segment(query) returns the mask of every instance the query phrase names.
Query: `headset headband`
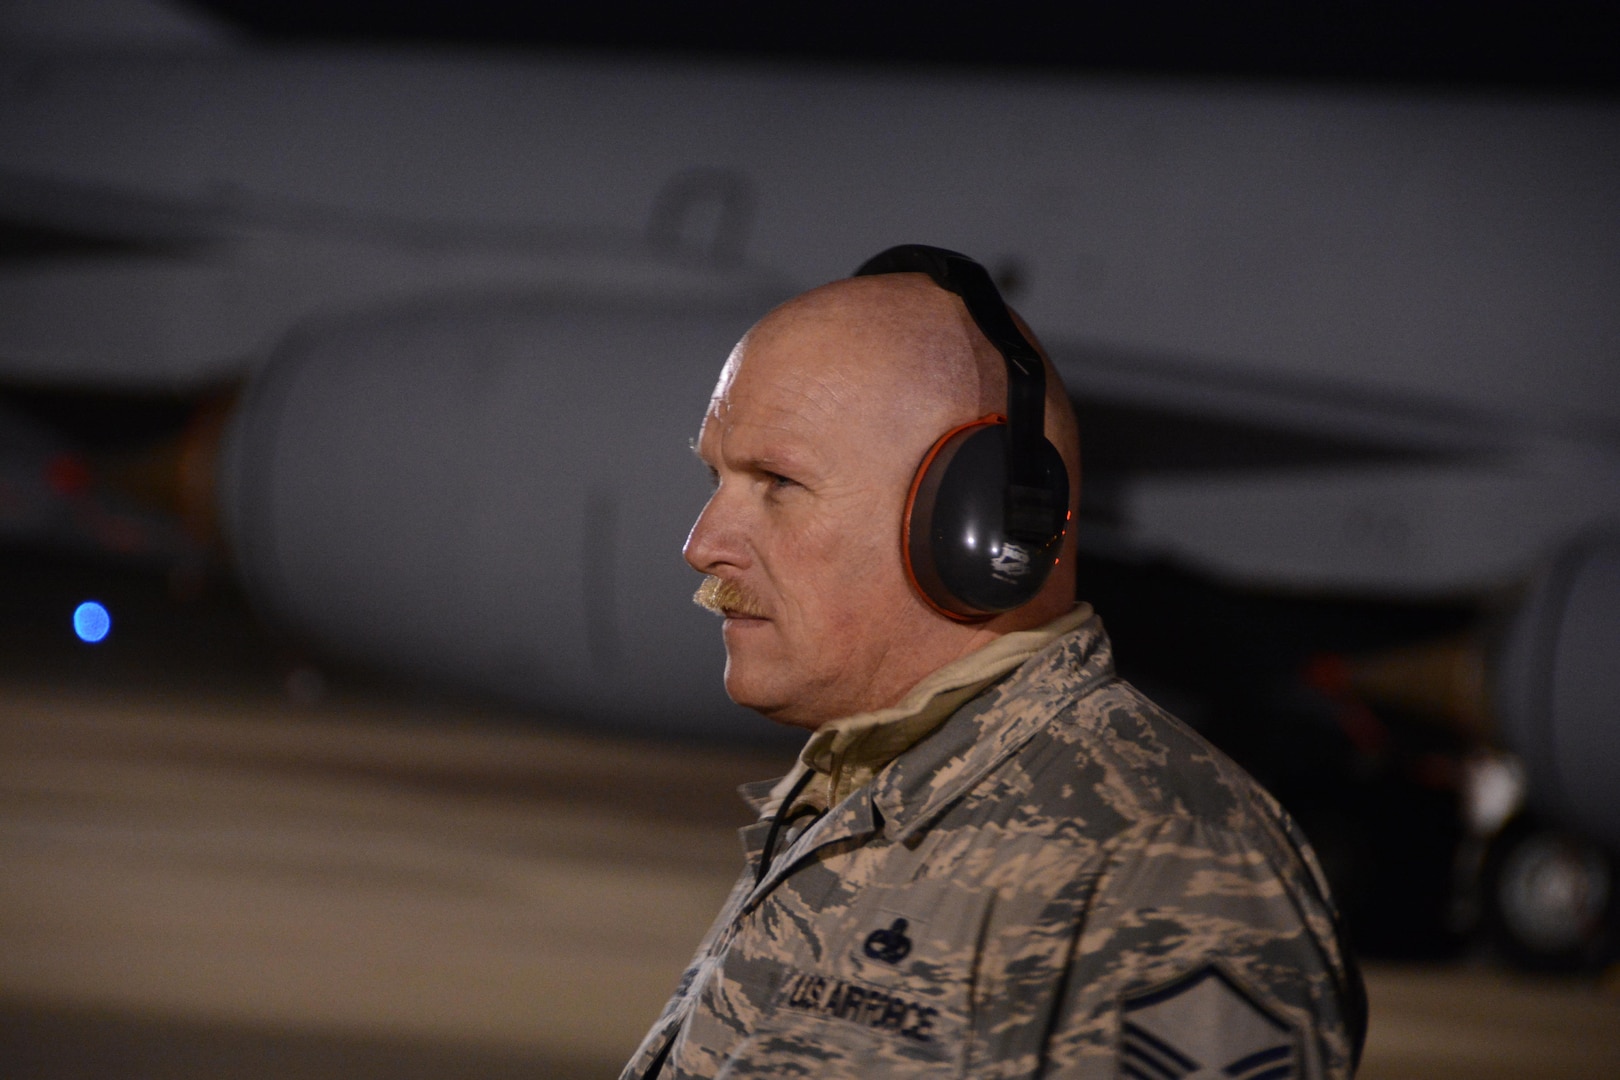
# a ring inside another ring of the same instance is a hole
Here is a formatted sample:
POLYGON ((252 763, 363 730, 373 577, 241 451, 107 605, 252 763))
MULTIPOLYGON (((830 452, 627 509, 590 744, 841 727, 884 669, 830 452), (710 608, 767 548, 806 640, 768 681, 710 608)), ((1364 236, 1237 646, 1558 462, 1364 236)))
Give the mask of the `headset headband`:
POLYGON ((853 277, 909 272, 925 273, 940 287, 960 297, 978 328, 1003 357, 1008 375, 1007 529, 1010 536, 1037 541, 1050 535, 1053 510, 1042 479, 1039 452, 1044 440, 1045 376, 1042 358, 1018 327, 988 272, 982 265, 961 253, 925 245, 908 244, 892 247, 863 262, 853 277))

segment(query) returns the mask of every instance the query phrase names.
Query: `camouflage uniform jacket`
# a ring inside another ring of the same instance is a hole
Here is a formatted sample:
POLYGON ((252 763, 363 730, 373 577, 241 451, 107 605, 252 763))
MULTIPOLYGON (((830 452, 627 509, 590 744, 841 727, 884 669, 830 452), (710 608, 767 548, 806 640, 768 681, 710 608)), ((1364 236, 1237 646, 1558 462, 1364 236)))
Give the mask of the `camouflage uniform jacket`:
MULTIPOLYGON (((1094 616, 974 698, 796 837, 784 832, 762 876, 756 878, 782 787, 743 834, 750 862, 669 1002, 621 1078, 774 1077, 1227 1077, 1256 1080, 1352 1075, 1365 1024, 1365 1000, 1314 857, 1286 814, 1235 764, 1114 675, 1107 637, 1094 616)), ((770 786, 748 785, 757 800, 770 786)))

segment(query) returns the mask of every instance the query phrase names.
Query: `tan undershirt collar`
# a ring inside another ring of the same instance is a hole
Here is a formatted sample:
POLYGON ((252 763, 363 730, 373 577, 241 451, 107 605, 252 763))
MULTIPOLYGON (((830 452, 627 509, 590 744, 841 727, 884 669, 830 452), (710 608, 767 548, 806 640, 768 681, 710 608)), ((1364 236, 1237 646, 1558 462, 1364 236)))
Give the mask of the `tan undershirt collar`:
POLYGON ((1090 605, 1082 602, 1066 614, 1038 628, 1007 634, 924 678, 896 705, 831 721, 818 728, 800 753, 801 764, 823 777, 810 781, 801 799, 824 811, 869 782, 883 767, 937 727, 959 707, 1059 637, 1076 629, 1093 615, 1090 605))

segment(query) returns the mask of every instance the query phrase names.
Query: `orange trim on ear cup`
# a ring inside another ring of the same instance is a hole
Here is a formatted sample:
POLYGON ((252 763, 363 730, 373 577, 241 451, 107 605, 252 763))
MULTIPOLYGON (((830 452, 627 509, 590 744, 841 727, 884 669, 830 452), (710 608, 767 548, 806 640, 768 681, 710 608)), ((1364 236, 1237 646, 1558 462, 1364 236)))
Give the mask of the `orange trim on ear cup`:
POLYGON ((952 428, 939 437, 925 455, 913 477, 903 509, 901 543, 903 564, 908 580, 918 594, 931 609, 953 621, 963 623, 981 622, 994 617, 994 613, 975 615, 964 615, 944 608, 932 598, 920 582, 911 559, 912 526, 915 502, 922 483, 934 461, 951 440, 962 433, 976 428, 1007 423, 1007 417, 999 413, 992 413, 952 428))

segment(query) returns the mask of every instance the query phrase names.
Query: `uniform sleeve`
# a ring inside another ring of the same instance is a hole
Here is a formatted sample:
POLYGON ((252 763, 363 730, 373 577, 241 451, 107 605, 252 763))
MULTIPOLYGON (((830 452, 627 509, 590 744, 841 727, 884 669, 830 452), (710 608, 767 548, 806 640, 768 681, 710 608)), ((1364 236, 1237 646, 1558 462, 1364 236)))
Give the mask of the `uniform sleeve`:
POLYGON ((1091 887, 1056 994, 1037 1075, 1075 1080, 1121 1077, 1142 1080, 1218 1076, 1241 1080, 1346 1080, 1353 1070, 1349 1019, 1358 1007, 1359 979, 1341 949, 1331 908, 1306 857, 1276 843, 1186 817, 1141 824, 1123 836, 1094 871, 1091 887))

